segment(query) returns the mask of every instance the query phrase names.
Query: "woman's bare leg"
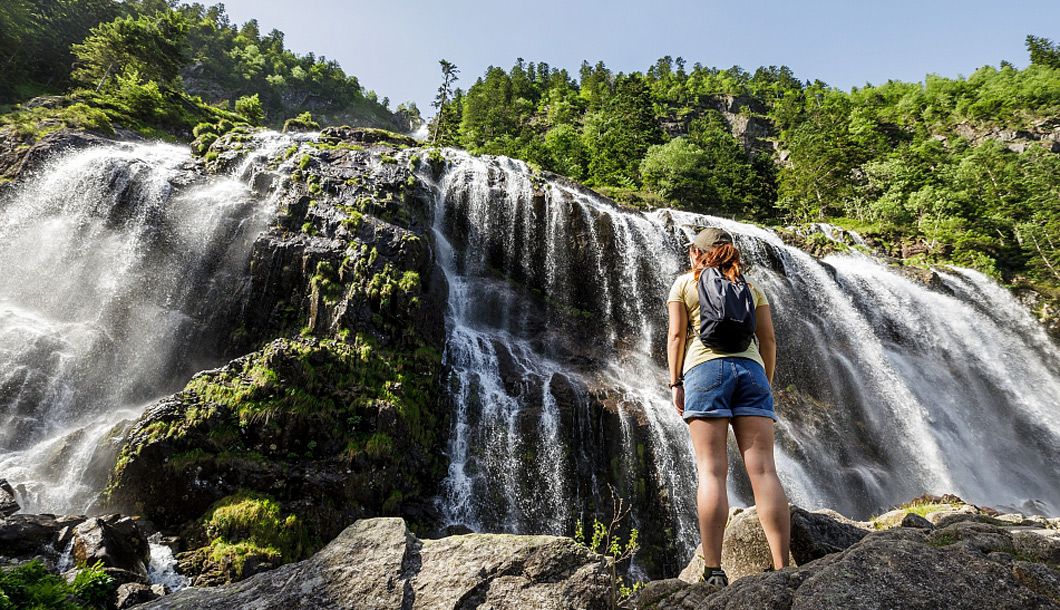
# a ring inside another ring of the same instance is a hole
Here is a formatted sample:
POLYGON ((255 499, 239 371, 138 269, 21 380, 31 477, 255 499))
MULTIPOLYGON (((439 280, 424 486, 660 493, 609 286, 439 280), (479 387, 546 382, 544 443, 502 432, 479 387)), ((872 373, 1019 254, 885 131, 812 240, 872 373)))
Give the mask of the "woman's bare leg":
POLYGON ((774 568, 779 569, 789 565, 790 533, 790 514, 787 497, 777 475, 774 458, 774 421, 768 417, 752 416, 744 416, 732 418, 733 429, 752 486, 757 512, 769 545, 774 568))
POLYGON ((724 532, 728 514, 728 504, 726 487, 727 461, 726 445, 729 418, 697 418, 689 421, 689 427, 696 456, 698 476, 697 505, 703 555, 707 567, 720 567, 724 532))

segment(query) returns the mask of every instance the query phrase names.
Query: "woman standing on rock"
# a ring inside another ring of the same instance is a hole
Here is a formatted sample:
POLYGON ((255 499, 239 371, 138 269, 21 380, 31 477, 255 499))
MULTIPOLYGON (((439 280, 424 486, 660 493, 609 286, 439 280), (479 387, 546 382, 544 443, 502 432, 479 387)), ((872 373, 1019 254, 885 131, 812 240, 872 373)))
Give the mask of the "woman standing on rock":
POLYGON ((770 388, 775 367, 776 345, 768 300, 758 288, 744 282, 740 255, 729 232, 710 227, 700 232, 689 245, 690 270, 675 280, 667 301, 669 315, 668 358, 673 405, 689 426, 697 462, 698 478, 697 505, 706 581, 723 587, 729 583, 721 565, 723 535, 728 515, 727 479, 727 431, 731 424, 751 482, 759 517, 767 539, 775 569, 789 565, 790 519, 787 498, 776 472, 773 453, 775 416, 770 388), (703 273, 706 304, 703 310, 707 329, 701 329, 700 278, 703 273), (726 319, 725 309, 739 317, 742 310, 746 319, 741 323, 726 319))

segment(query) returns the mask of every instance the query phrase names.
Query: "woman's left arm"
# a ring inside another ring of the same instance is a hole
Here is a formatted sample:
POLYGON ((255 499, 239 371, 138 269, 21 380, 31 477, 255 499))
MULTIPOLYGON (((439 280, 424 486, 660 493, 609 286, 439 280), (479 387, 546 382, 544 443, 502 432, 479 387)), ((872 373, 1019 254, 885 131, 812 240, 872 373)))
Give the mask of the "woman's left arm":
MULTIPOLYGON (((683 302, 672 301, 667 304, 669 316, 667 350, 670 379, 671 384, 679 381, 682 376, 683 364, 688 323, 687 311, 683 302)), ((684 389, 682 384, 671 388, 672 402, 679 415, 683 415, 684 405, 684 389)))
POLYGON ((765 372, 770 385, 772 386, 776 360, 776 342, 772 320, 769 305, 762 305, 757 307, 755 311, 756 317, 756 330, 755 334, 759 342, 759 348, 765 367, 765 372))

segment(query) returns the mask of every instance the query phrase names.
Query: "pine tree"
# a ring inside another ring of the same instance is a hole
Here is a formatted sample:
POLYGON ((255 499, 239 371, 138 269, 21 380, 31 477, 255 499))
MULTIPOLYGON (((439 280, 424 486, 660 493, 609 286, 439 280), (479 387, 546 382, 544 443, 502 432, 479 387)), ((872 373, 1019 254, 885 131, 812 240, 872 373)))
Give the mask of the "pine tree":
POLYGON ((439 87, 437 96, 432 106, 439 110, 435 122, 435 128, 431 139, 432 143, 436 144, 444 115, 444 109, 449 98, 452 94, 452 84, 458 79, 457 74, 460 72, 456 65, 443 59, 439 61, 443 75, 443 84, 439 87))

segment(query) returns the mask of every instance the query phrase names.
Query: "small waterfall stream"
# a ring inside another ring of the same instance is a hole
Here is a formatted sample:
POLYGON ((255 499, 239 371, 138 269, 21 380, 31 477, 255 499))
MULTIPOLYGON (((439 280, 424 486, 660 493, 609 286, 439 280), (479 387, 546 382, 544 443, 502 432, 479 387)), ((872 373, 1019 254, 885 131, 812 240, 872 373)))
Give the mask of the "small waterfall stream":
MULTIPOLYGON (((425 166, 419 174, 436 192, 435 238, 451 290, 446 359, 454 411, 449 470, 440 505, 450 522, 488 531, 568 533, 590 504, 608 518, 605 483, 648 505, 634 506, 634 517, 671 529, 682 562, 696 545, 694 464, 687 429, 669 406, 665 383, 665 295, 686 261, 682 245, 700 226, 720 226, 732 232, 752 269, 748 276, 769 294, 779 343, 777 461, 792 501, 808 508, 830 507, 860 519, 924 493, 956 493, 972 503, 1060 513, 1060 463, 1050 457, 1060 440, 1060 357, 1036 320, 1005 290, 980 273, 961 269, 937 272, 931 289, 858 250, 816 260, 764 229, 723 219, 669 210, 640 213, 620 210, 575 184, 541 177, 518 161, 446 151, 448 169, 435 181, 425 166), (596 418, 609 410, 621 421, 606 434, 596 418)), ((728 487, 733 504, 752 502, 746 480, 734 466, 728 487)))
POLYGON ((251 244, 271 217, 271 202, 262 203, 246 184, 252 168, 293 141, 285 135, 264 133, 255 137, 256 154, 248 155, 229 177, 204 181, 193 172, 187 146, 118 143, 60 155, 22 184, 0 211, 0 473, 14 483, 26 512, 84 513, 104 485, 118 447, 101 443, 121 421, 137 417, 151 400, 180 388, 194 372, 220 363, 227 336, 237 328, 246 288, 246 271, 251 244))

